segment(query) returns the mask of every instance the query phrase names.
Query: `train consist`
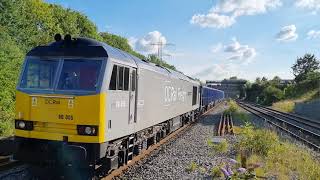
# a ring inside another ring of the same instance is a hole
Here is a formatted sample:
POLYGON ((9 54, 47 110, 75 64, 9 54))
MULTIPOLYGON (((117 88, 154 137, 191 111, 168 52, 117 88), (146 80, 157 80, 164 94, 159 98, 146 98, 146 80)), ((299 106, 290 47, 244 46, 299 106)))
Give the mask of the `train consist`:
POLYGON ((148 62, 101 42, 86 38, 73 38, 69 35, 64 36, 64 40, 57 34, 54 42, 46 46, 38 46, 27 53, 17 87, 16 98, 15 138, 19 150, 14 154, 15 158, 24 162, 37 165, 45 166, 54 164, 63 167, 76 167, 85 169, 92 173, 109 172, 127 163, 142 151, 185 124, 195 120, 198 116, 224 98, 224 92, 203 86, 197 81, 181 73, 148 62))

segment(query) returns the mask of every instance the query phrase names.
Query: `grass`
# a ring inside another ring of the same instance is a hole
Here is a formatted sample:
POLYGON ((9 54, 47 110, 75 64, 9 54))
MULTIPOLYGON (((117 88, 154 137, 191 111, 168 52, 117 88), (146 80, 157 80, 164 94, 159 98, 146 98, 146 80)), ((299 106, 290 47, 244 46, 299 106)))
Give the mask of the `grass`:
POLYGON ((198 165, 193 161, 186 167, 186 171, 189 172, 194 172, 198 167, 198 165))
POLYGON ((213 153, 226 153, 228 150, 229 145, 227 141, 224 139, 222 142, 218 143, 214 143, 210 140, 207 140, 207 143, 209 147, 213 150, 213 153))
POLYGON ((309 151, 295 145, 289 142, 284 142, 280 141, 276 133, 268 130, 261 129, 255 130, 250 124, 246 124, 241 130, 240 137, 240 141, 236 144, 236 148, 239 152, 246 152, 247 157, 246 160, 246 165, 253 164, 263 164, 263 166, 255 169, 255 173, 259 176, 274 177, 281 180, 292 179, 318 179, 320 176, 320 165, 319 161, 312 156, 309 151))
POLYGON ((276 176, 279 179, 290 179, 293 175, 300 179, 318 179, 320 176, 320 166, 319 162, 314 159, 309 153, 309 152, 298 147, 288 142, 283 143, 279 144, 273 149, 269 151, 264 168, 268 175, 276 176))
POLYGON ((295 102, 292 100, 283 100, 285 101, 281 101, 279 102, 273 103, 272 108, 280 111, 287 112, 293 112, 295 107, 295 102))
POLYGON ((216 178, 224 176, 223 175, 223 174, 220 169, 221 168, 217 166, 212 168, 210 173, 213 178, 216 178))
POLYGON ((240 108, 238 104, 233 100, 229 99, 228 102, 229 108, 223 112, 226 114, 232 114, 233 118, 239 120, 243 123, 249 122, 250 121, 250 117, 249 117, 248 113, 241 111, 240 112, 240 108))
POLYGON ((290 99, 277 102, 272 104, 272 108, 273 108, 280 111, 287 112, 293 112, 295 107, 295 103, 303 102, 307 102, 311 101, 315 99, 319 99, 320 97, 320 90, 313 90, 305 93, 299 97, 294 99, 290 99))
POLYGON ((234 119, 239 120, 243 123, 248 123, 250 121, 250 117, 249 117, 248 113, 241 111, 240 111, 233 113, 233 115, 234 119))

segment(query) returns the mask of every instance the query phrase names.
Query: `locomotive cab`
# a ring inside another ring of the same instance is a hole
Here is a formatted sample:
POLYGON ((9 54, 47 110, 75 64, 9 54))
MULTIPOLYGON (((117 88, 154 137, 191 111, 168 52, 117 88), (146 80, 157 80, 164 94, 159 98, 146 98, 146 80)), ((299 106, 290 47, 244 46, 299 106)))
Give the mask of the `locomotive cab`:
POLYGON ((106 141, 105 136, 105 111, 106 93, 102 87, 106 81, 104 76, 108 58, 106 53, 102 47, 97 45, 90 45, 90 41, 83 43, 87 40, 82 38, 81 44, 74 44, 71 46, 67 46, 62 42, 57 43, 46 46, 39 46, 30 51, 27 55, 23 66, 17 88, 16 97, 15 137, 17 144, 17 151, 14 155, 14 158, 27 163, 38 164, 58 163, 64 166, 74 164, 85 167, 91 166, 95 164, 95 160, 105 155, 99 151, 106 141))

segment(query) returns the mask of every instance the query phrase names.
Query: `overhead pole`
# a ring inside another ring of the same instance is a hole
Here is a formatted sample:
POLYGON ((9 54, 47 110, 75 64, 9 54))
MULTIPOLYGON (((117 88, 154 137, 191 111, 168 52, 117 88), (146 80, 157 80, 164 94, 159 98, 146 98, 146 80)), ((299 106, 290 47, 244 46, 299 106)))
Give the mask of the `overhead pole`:
MULTIPOLYGON (((170 43, 163 43, 159 38, 159 41, 155 43, 150 43, 150 45, 155 46, 157 46, 157 55, 160 60, 162 60, 163 55, 164 57, 163 50, 164 46, 173 46, 176 44, 170 43)), ((164 55, 167 56, 169 55, 164 55)))

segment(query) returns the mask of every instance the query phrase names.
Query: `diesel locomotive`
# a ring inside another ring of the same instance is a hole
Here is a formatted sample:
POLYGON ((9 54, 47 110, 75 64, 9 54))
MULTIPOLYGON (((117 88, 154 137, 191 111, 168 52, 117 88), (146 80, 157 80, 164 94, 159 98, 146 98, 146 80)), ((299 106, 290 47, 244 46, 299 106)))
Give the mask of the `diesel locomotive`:
POLYGON ((177 129, 189 122, 194 121, 203 112, 224 98, 224 92, 203 86, 197 81, 181 73, 146 61, 104 43, 89 38, 71 38, 70 34, 62 38, 58 33, 55 37, 55 41, 45 46, 38 46, 27 53, 17 87, 16 94, 15 138, 17 145, 17 151, 14 155, 14 158, 32 165, 62 167, 76 167, 88 171, 91 175, 99 173, 107 173, 127 163, 142 151, 177 129))

